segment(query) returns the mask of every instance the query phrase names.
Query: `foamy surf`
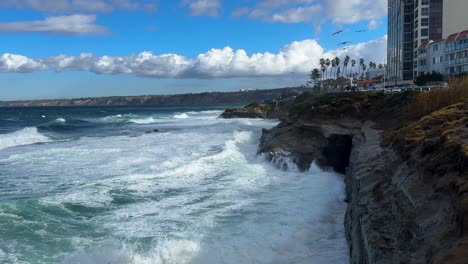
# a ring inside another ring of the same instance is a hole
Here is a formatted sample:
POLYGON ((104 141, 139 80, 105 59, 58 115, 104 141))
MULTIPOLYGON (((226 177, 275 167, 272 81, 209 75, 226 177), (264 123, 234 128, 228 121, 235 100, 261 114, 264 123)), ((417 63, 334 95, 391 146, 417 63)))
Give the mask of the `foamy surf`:
POLYGON ((172 117, 175 119, 186 119, 191 118, 186 114, 188 113, 180 113, 182 114, 177 114, 172 117))
POLYGON ((38 132, 37 128, 33 127, 29 127, 9 134, 0 135, 0 150, 3 149, 12 147, 17 146, 28 145, 38 143, 50 142, 51 140, 50 138, 38 132))
MULTIPOLYGON (((0 151, 0 214, 0 263, 89 263, 136 264, 155 263, 225 264, 250 263, 266 264, 281 263, 315 264, 347 263, 348 259, 343 222, 345 207, 343 178, 339 175, 321 170, 314 166, 306 173, 301 173, 289 166, 285 172, 256 154, 261 130, 275 125, 275 121, 235 119, 228 120, 218 119, 220 111, 200 111, 186 108, 159 112, 142 111, 138 108, 124 110, 135 114, 129 115, 119 108, 106 108, 104 113, 95 108, 91 117, 75 113, 51 112, 46 115, 65 118, 71 129, 54 130, 53 134, 69 140, 57 141, 53 144, 38 144, 22 148, 7 148, 0 151), (157 125, 134 123, 130 119, 154 121, 158 121, 157 125), (145 133, 152 128, 159 128, 160 133, 145 133), (189 117, 184 119, 173 118, 183 113, 189 117), (113 118, 112 122, 104 121, 105 116, 113 118), (74 135, 74 128, 80 132, 74 135)), ((27 133, 39 133, 36 128, 27 133)))
POLYGON ((133 119, 131 119, 128 121, 136 124, 153 124, 158 122, 155 118, 151 117, 146 117, 148 118, 135 119, 137 118, 133 119))

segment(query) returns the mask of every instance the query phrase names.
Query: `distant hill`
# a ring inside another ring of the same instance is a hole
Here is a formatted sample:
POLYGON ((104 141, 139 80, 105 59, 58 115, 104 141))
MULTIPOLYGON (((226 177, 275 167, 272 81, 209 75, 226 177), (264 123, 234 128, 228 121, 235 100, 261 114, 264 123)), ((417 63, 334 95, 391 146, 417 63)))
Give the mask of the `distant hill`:
POLYGON ((212 104, 235 103, 250 103, 256 101, 261 101, 275 99, 279 97, 283 92, 294 90, 301 92, 307 90, 307 88, 302 87, 286 88, 263 90, 256 90, 232 92, 211 92, 168 95, 155 95, 133 96, 119 96, 105 97, 87 98, 65 99, 28 100, 24 101, 0 101, 0 107, 23 107, 46 106, 88 106, 111 105, 189 105, 212 104))

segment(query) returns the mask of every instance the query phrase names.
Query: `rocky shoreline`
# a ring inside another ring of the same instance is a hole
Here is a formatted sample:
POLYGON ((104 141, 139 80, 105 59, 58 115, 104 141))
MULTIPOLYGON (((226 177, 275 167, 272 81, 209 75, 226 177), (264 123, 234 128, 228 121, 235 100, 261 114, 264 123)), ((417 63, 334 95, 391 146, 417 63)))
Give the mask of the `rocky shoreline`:
POLYGON ((307 170, 313 162, 325 169, 329 168, 345 174, 347 211, 345 218, 346 235, 350 251, 350 263, 468 263, 468 176, 466 170, 468 163, 468 102, 453 105, 416 120, 407 119, 403 109, 413 100, 414 93, 402 93, 387 95, 378 93, 329 95, 320 97, 305 93, 296 98, 286 107, 276 113, 281 121, 279 125, 269 130, 264 130, 260 142, 259 151, 284 170, 287 163, 280 162, 285 158, 292 160, 301 170, 307 170))

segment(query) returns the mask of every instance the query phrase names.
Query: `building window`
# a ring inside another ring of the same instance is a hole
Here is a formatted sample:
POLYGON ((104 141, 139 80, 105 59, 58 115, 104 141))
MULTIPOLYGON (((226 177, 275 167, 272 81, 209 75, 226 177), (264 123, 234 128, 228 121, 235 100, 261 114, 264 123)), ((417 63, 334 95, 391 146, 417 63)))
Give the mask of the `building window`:
POLYGON ((429 24, 429 19, 427 18, 422 18, 421 21, 421 26, 428 26, 429 24))
POLYGON ((428 36, 429 34, 429 33, 428 29, 421 29, 421 36, 428 36))
POLYGON ((421 16, 428 16, 429 14, 429 8, 425 7, 426 8, 422 8, 421 12, 421 16))

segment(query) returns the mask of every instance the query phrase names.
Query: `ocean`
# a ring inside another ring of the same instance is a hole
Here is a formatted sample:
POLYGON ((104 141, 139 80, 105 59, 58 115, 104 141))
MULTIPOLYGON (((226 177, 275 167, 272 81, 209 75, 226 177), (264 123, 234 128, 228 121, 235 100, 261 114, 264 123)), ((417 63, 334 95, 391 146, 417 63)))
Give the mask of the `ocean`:
POLYGON ((218 119, 226 105, 214 106, 63 107, 43 108, 0 108, 0 263, 81 263, 85 264, 170 263, 231 264, 266 263, 270 264, 299 263, 348 263, 348 251, 343 224, 346 207, 343 176, 314 167, 305 173, 295 170, 293 166, 287 171, 280 170, 256 152, 262 128, 272 128, 278 121, 251 119, 218 119))

